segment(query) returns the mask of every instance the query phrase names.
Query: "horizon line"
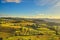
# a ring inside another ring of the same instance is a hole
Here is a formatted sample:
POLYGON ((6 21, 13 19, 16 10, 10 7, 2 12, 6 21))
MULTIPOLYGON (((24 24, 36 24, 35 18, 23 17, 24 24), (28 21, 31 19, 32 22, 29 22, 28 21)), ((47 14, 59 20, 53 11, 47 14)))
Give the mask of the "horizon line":
POLYGON ((33 17, 23 17, 11 16, 0 16, 0 18, 5 17, 16 18, 32 18, 37 19, 41 18, 46 19, 60 19, 60 18, 54 18, 42 17, 35 17, 37 18, 33 17))

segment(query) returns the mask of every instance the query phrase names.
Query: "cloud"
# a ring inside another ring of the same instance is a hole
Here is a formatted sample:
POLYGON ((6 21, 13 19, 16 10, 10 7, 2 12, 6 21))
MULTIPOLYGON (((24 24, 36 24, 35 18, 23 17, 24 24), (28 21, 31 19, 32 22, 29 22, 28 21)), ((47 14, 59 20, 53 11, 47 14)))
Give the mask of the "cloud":
POLYGON ((57 7, 60 7, 60 0, 53 6, 57 7))
POLYGON ((52 15, 48 14, 44 14, 40 13, 39 14, 28 16, 20 16, 23 18, 45 18, 56 19, 60 19, 60 16, 55 14, 56 15, 50 14, 52 15))
POLYGON ((36 5, 41 6, 53 6, 58 7, 59 6, 60 8, 60 0, 36 0, 34 1, 36 5))
POLYGON ((4 0, 2 1, 3 3, 10 2, 21 3, 23 1, 21 0, 4 0))
POLYGON ((35 0, 36 5, 43 6, 47 4, 50 0, 35 0))

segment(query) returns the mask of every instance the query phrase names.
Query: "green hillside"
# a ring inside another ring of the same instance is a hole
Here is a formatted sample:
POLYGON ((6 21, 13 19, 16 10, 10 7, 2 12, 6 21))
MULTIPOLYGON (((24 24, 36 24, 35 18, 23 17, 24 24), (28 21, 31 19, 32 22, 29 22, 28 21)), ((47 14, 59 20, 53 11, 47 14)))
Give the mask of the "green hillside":
POLYGON ((0 39, 3 40, 1 39, 6 40, 60 40, 60 23, 50 22, 40 19, 35 19, 21 18, 10 18, 6 17, 8 18, 2 17, 4 18, 0 18, 0 39))

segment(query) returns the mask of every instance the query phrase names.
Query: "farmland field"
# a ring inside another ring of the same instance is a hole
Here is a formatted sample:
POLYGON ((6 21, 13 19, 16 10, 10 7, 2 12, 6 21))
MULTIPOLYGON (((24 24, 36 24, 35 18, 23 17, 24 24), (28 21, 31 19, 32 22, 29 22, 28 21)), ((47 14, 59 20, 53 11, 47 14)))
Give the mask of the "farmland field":
MULTIPOLYGON (((34 19, 30 18, 32 19, 28 18, 17 18, 5 17, 1 17, 0 20, 0 40, 60 40, 60 23, 53 22, 44 20, 45 19, 34 19)), ((49 20, 50 20, 50 19, 49 18, 49 20)))

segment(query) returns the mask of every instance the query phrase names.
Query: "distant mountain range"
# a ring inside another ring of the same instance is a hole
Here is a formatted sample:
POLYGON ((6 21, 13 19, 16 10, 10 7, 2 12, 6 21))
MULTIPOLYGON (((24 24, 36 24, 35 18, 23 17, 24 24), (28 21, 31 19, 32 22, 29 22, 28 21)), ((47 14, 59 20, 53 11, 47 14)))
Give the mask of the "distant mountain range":
POLYGON ((0 17, 1 18, 12 19, 27 19, 28 20, 32 19, 35 20, 33 19, 43 20, 47 22, 51 22, 60 23, 60 19, 55 19, 43 18, 24 18, 12 17, 0 17))
POLYGON ((60 23, 60 19, 43 19, 44 21, 51 22, 60 23))

